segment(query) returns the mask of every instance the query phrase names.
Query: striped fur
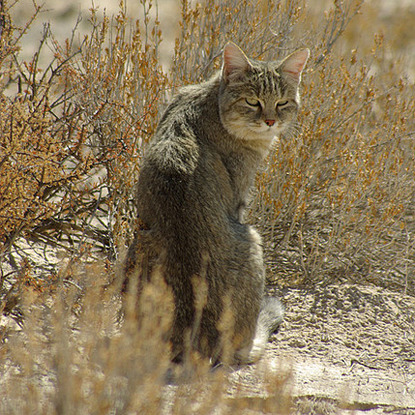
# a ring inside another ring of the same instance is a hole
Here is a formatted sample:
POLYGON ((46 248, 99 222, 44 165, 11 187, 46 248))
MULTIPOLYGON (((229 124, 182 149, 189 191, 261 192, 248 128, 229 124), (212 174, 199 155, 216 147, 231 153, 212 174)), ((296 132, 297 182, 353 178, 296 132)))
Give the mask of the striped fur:
POLYGON ((129 251, 126 266, 126 281, 139 270, 140 287, 150 279, 155 265, 162 273, 165 281, 172 291, 175 307, 173 322, 168 334, 172 345, 172 360, 181 361, 188 351, 196 351, 214 362, 225 359, 229 362, 252 362, 260 357, 270 334, 275 331, 282 320, 282 306, 277 298, 264 298, 265 278, 260 235, 244 221, 243 217, 257 168, 267 153, 275 136, 285 130, 294 119, 299 106, 298 87, 302 70, 308 57, 308 51, 298 51, 280 63, 250 61, 235 44, 229 44, 224 48, 223 69, 207 82, 182 89, 166 109, 153 139, 145 154, 137 187, 136 200, 141 226, 137 231, 137 236, 129 251), (207 289, 203 308, 198 310, 195 301, 207 289), (145 257, 145 266, 139 263, 145 257))

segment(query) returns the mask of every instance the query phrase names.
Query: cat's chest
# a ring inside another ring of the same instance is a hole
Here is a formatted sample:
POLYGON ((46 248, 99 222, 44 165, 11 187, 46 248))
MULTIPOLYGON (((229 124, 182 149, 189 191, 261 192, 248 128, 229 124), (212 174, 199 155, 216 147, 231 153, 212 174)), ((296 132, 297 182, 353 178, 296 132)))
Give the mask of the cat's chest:
POLYGON ((251 159, 248 158, 243 155, 236 153, 232 153, 224 157, 222 155, 222 161, 228 174, 233 196, 233 206, 237 219, 241 220, 244 211, 248 203, 249 199, 250 188, 251 188, 255 174, 256 169, 251 159))

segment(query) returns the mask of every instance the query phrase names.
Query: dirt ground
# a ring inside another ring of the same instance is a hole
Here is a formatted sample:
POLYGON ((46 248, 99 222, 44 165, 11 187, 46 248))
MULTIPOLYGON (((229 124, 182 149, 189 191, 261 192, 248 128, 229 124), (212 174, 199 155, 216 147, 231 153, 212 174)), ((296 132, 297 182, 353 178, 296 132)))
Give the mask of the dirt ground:
MULTIPOLYGON (((292 369, 291 385, 297 414, 399 414, 404 415, 415 414, 415 298, 372 286, 346 285, 334 285, 326 287, 315 286, 312 290, 300 289, 288 289, 281 294, 286 308, 286 317, 280 331, 274 338, 262 363, 263 367, 287 365, 292 369)), ((258 368, 249 367, 233 374, 235 381, 244 386, 247 396, 261 396, 266 399, 256 379, 258 368)))
MULTIPOLYGON (((264 381, 270 371, 288 379, 287 395, 293 397, 295 414, 313 415, 344 414, 376 415, 381 414, 415 415, 415 297, 398 293, 381 287, 346 284, 323 286, 316 285, 312 288, 288 288, 278 292, 286 308, 285 319, 279 331, 272 339, 262 360, 257 364, 229 371, 230 387, 227 395, 232 399, 248 399, 248 415, 267 413, 279 413, 274 404, 281 399, 268 391, 264 381)), ((8 318, 0 323, 7 326, 8 318)))

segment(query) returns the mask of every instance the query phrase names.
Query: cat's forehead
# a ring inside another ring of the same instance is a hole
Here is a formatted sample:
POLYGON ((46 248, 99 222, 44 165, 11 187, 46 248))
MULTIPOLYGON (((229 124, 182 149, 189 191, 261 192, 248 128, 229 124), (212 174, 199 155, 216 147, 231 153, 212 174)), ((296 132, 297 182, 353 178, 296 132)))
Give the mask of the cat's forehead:
POLYGON ((283 94, 286 88, 286 84, 278 69, 279 69, 278 63, 270 62, 255 62, 252 66, 250 73, 248 77, 248 81, 257 94, 262 95, 268 95, 283 94))
POLYGON ((262 61, 254 60, 250 59, 250 66, 252 71, 257 74, 267 74, 267 73, 276 75, 278 78, 280 75, 278 71, 279 65, 280 67, 279 62, 271 61, 262 61))

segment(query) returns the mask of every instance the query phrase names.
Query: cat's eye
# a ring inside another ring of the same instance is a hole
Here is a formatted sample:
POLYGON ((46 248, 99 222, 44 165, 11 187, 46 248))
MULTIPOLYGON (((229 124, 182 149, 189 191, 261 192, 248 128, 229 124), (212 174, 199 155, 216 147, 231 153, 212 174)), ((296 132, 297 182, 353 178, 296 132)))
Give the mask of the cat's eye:
POLYGON ((287 101, 289 100, 280 100, 282 101, 278 101, 276 105, 278 109, 281 109, 287 106, 289 102, 287 101))
POLYGON ((257 107, 261 105, 260 104, 259 100, 255 99, 250 99, 246 98, 245 100, 248 105, 253 107, 257 107))

